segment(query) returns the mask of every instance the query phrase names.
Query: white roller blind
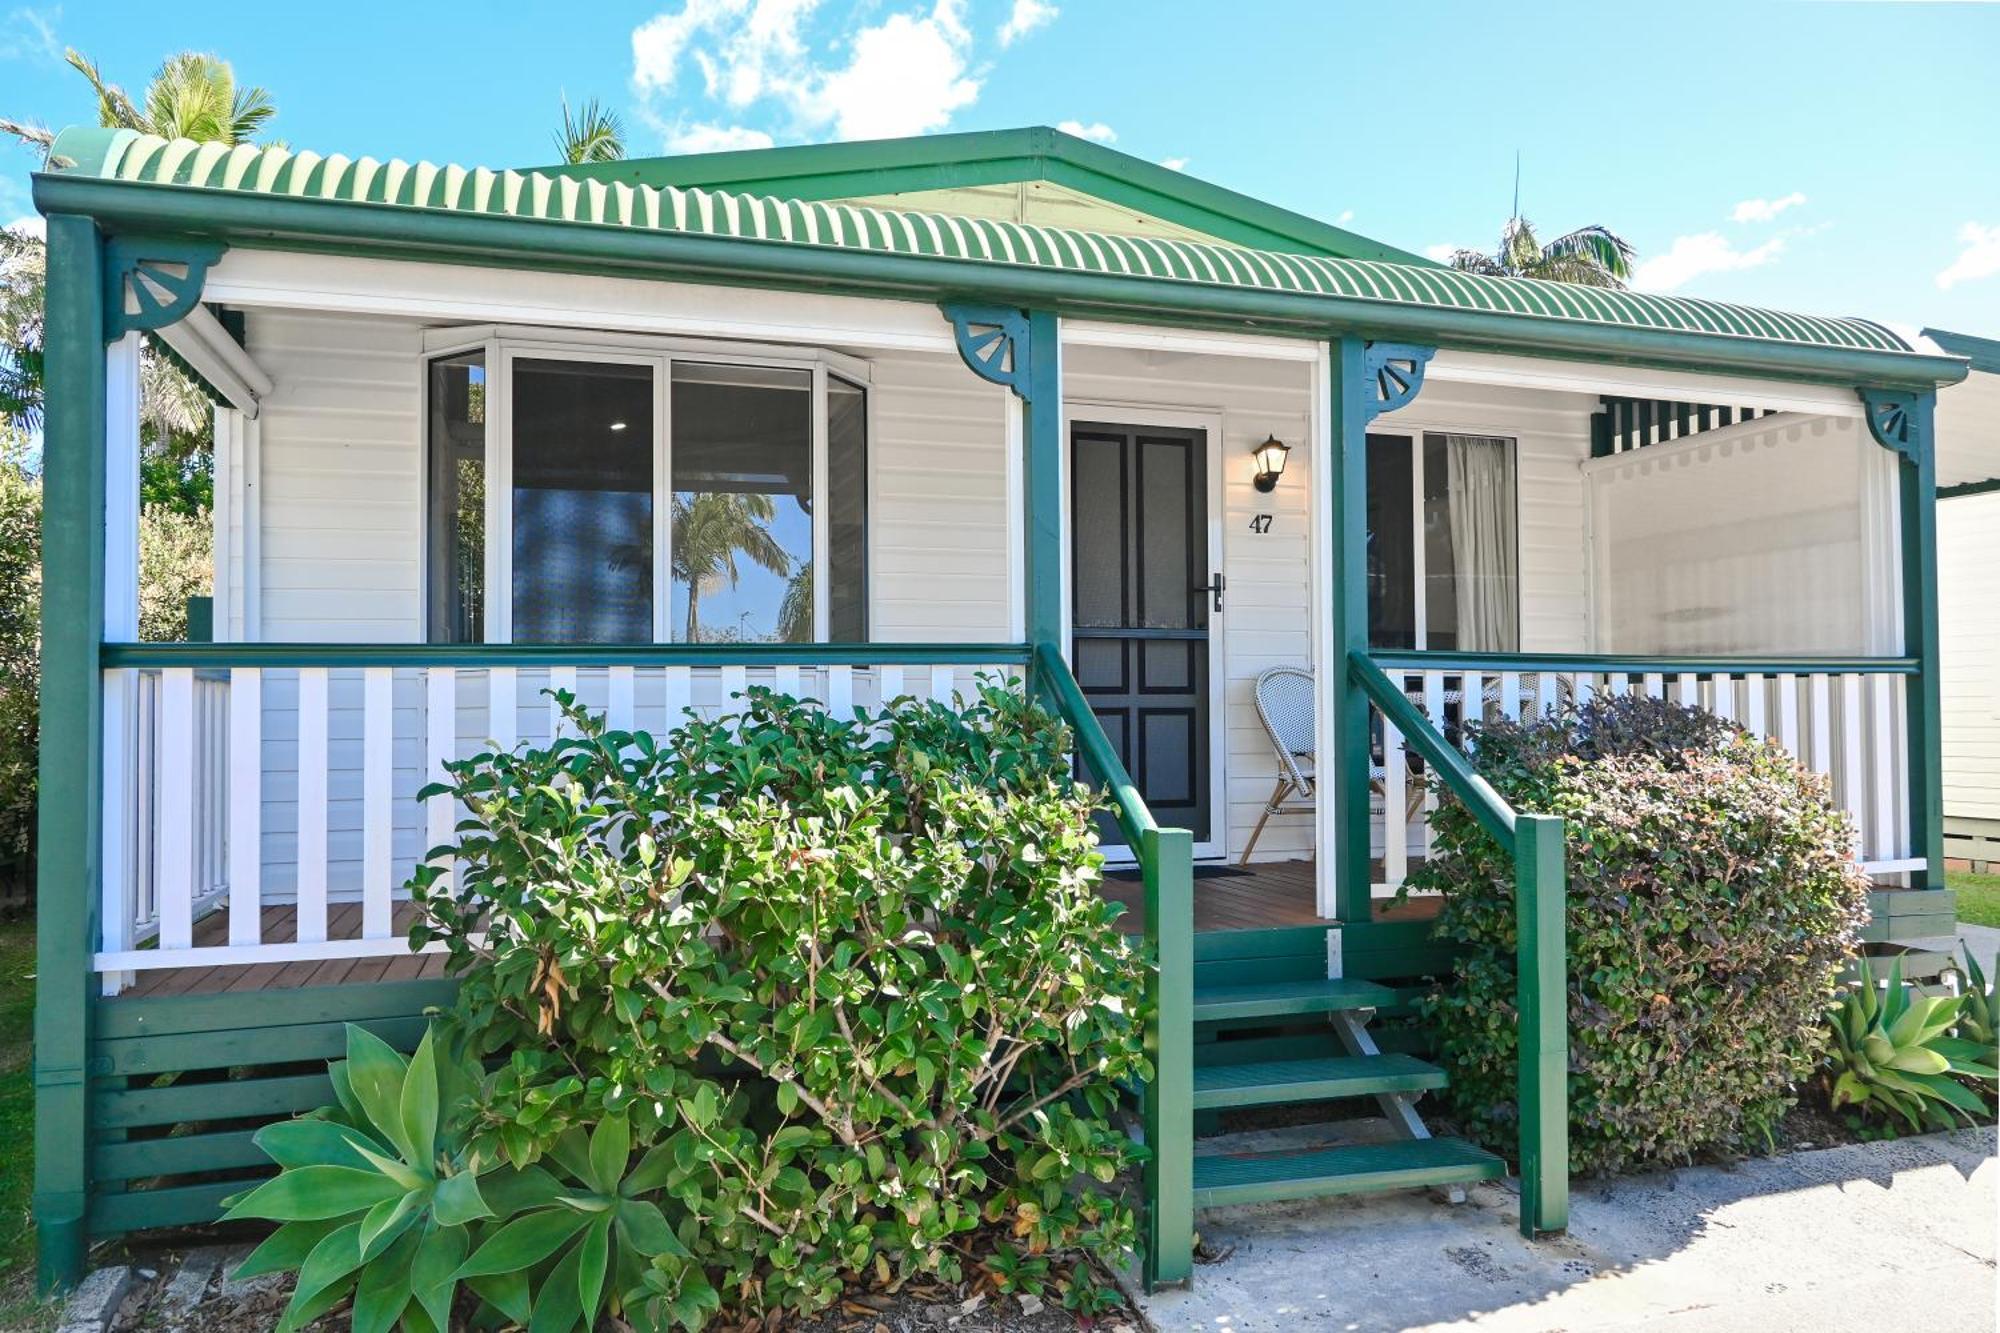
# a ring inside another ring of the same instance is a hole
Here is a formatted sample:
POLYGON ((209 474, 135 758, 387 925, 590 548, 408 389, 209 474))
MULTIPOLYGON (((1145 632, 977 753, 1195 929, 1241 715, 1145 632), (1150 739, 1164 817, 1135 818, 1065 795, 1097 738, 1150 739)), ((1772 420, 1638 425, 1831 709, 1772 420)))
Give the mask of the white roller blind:
POLYGON ((1860 654, 1898 651, 1892 559, 1895 551, 1894 461, 1853 419, 1779 417, 1585 464, 1590 479, 1596 646, 1600 651, 1627 654, 1860 654))

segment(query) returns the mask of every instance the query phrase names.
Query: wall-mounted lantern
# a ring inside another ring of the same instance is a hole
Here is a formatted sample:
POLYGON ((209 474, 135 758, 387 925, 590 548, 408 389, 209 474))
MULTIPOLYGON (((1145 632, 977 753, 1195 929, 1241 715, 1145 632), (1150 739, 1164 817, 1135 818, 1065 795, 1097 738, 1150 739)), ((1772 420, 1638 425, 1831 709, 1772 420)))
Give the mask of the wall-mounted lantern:
POLYGON ((1257 465, 1253 483, 1259 492, 1271 492, 1284 472, 1290 447, 1271 436, 1252 451, 1257 465))

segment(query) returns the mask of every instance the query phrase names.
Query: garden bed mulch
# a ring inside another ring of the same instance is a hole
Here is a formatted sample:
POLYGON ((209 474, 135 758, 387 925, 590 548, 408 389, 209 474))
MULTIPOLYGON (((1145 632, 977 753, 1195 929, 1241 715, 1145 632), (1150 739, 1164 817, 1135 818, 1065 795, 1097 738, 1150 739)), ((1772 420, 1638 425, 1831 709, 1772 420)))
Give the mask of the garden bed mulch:
MULTIPOLYGON (((224 1247, 176 1245, 134 1247, 120 1258, 135 1269, 137 1279, 106 1333, 267 1333, 277 1325, 293 1286, 289 1275, 272 1274, 237 1284, 227 1278, 251 1247, 241 1242, 224 1247)), ((1054 1302, 939 1284, 909 1287, 894 1296, 871 1292, 852 1292, 833 1308, 810 1319, 788 1318, 750 1326, 760 1333, 992 1333, 1140 1333, 1145 1321, 1127 1309, 1084 1321, 1054 1302)), ((306 1333, 347 1333, 350 1322, 343 1311, 311 1323, 306 1333)), ((606 1317, 598 1329, 625 1333, 626 1325, 606 1317)), ((716 1324, 712 1333, 733 1333, 734 1325, 716 1324)))

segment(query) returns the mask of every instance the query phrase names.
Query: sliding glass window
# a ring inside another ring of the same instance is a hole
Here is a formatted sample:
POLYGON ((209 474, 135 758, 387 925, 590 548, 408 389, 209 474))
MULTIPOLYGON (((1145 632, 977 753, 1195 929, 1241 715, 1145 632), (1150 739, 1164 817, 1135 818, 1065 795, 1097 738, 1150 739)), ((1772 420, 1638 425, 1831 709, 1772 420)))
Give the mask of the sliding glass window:
POLYGON ((1515 440, 1450 432, 1419 435, 1370 434, 1367 438, 1368 587, 1371 643, 1376 647, 1475 652, 1518 651, 1520 611, 1515 440))
POLYGON ((601 354, 496 343, 485 351, 438 359, 431 365, 430 633, 433 641, 555 643, 866 641, 868 389, 815 362, 730 361, 689 354, 601 354), (494 390, 499 429, 484 427, 485 366, 498 366, 494 390), (487 584, 508 590, 502 606, 486 607, 487 584))

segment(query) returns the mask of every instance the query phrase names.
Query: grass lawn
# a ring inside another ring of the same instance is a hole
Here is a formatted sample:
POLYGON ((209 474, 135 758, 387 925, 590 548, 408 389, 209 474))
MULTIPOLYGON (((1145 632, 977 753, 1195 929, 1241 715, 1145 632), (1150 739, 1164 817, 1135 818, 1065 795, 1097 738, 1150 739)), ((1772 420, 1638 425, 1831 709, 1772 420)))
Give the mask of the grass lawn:
POLYGON ((1948 886, 1957 893, 1957 919, 1962 922, 1991 927, 2000 927, 2000 874, 1976 874, 1969 872, 1953 872, 1947 875, 1948 886))
POLYGON ((0 1328, 12 1330, 44 1327, 51 1313, 33 1301, 34 1240, 31 1219, 33 1097, 31 1083, 31 1036, 35 959, 35 939, 32 918, 0 921, 0 1144, 8 1145, 0 1153, 0 1328))

